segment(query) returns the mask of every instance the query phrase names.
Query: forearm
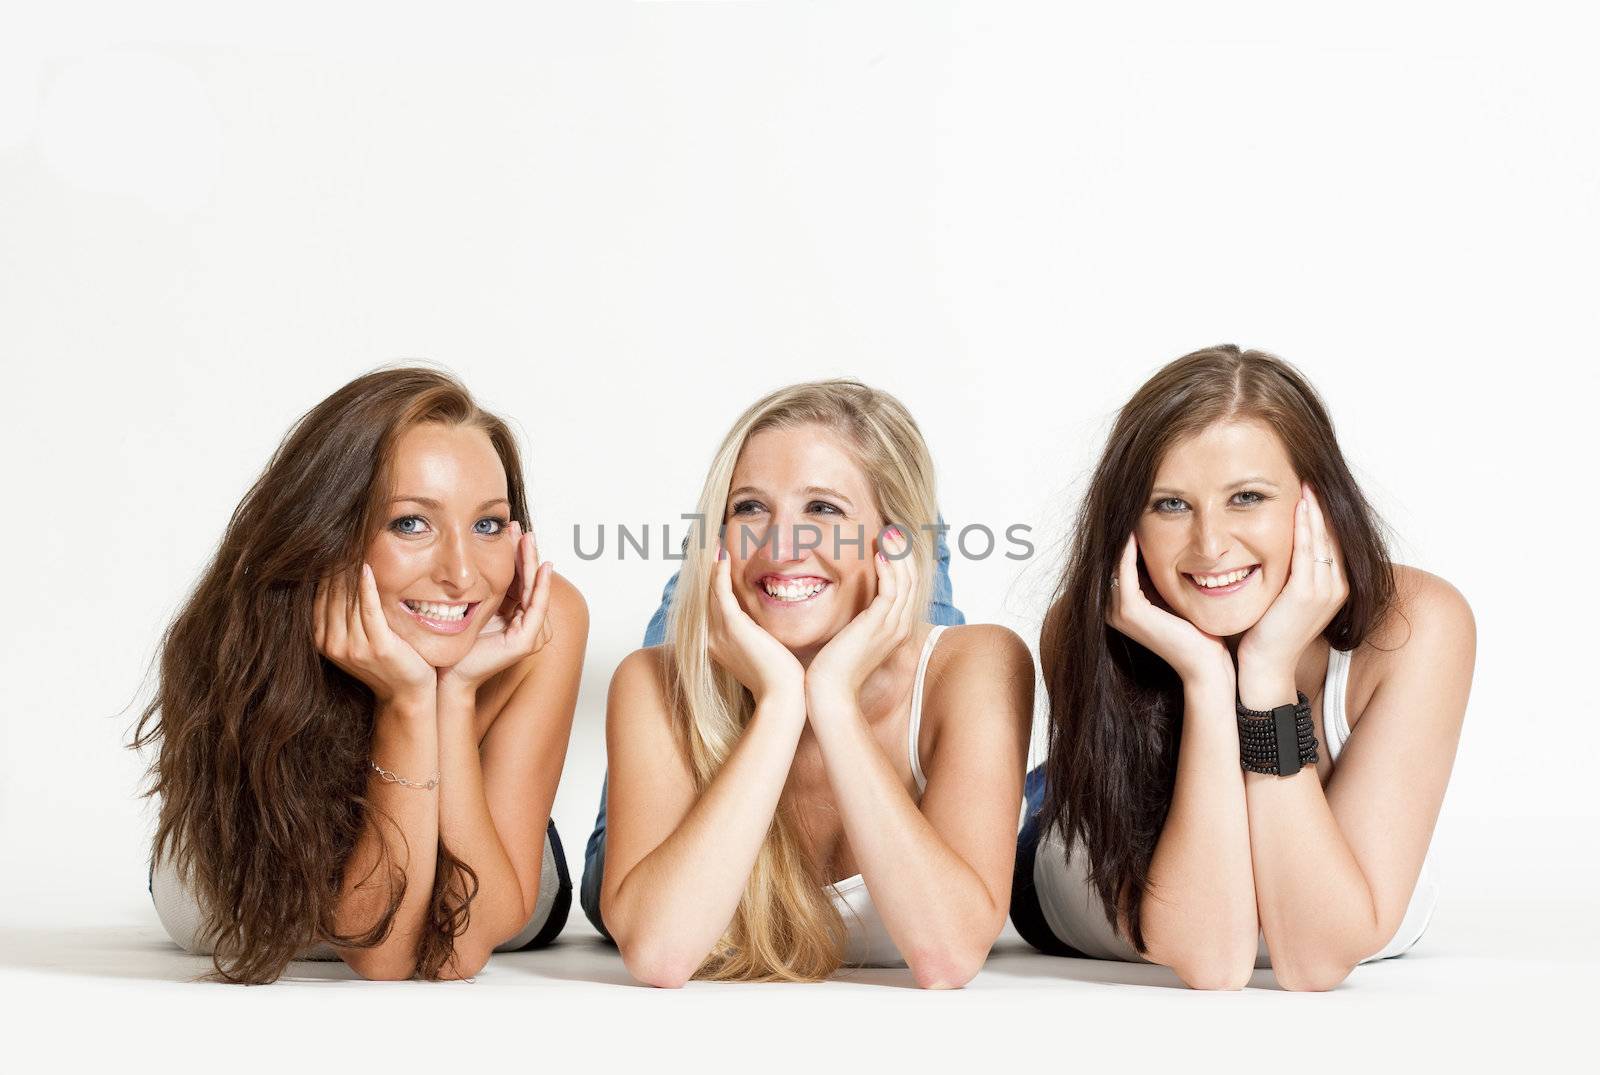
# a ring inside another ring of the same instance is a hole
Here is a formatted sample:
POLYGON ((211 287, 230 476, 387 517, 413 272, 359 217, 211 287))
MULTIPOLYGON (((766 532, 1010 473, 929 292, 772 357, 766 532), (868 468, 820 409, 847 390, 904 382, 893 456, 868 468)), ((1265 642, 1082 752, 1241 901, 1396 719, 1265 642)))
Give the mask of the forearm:
POLYGON ((728 928, 747 887, 751 871, 769 830, 788 775, 805 718, 803 700, 798 695, 764 698, 716 776, 700 794, 675 830, 622 877, 604 910, 605 921, 635 976, 658 982, 686 979, 698 968, 728 928))
POLYGON ((1288 988, 1326 988, 1343 979, 1354 965, 1383 946, 1379 917, 1372 891, 1329 806, 1313 765, 1290 777, 1250 773, 1245 778, 1256 894, 1262 927, 1277 978, 1288 988))
POLYGON ((1251 843, 1234 714, 1233 682, 1221 678, 1184 685, 1185 713, 1172 801, 1149 867, 1149 886, 1139 905, 1148 958, 1173 968, 1188 985, 1206 988, 1239 988, 1245 983, 1253 966, 1259 928, 1251 865, 1251 843))
MULTIPOLYGON (((1338 982, 1361 959, 1382 946, 1373 894, 1330 809, 1314 765, 1306 765, 1292 777, 1252 773, 1245 774, 1254 882, 1262 928, 1279 982, 1294 989, 1338 982)), ((1240 701, 1251 709, 1266 710, 1296 698, 1293 676, 1282 668, 1244 668, 1240 677, 1240 701)))
POLYGON ((438 696, 439 765, 441 776, 439 807, 439 838, 444 847, 472 868, 478 879, 478 891, 471 904, 466 930, 455 939, 455 950, 462 975, 476 974, 497 945, 516 934, 525 924, 538 892, 525 893, 496 828, 486 799, 480 752, 475 727, 476 692, 472 689, 442 687, 438 696))
POLYGON ((976 869, 952 848, 912 799, 894 768, 875 740, 854 699, 814 695, 807 704, 846 835, 884 925, 918 980, 933 985, 961 985, 976 971, 1003 927, 1007 908, 1006 893, 991 892, 976 869))
MULTIPOLYGON (((343 889, 335 914, 338 931, 346 935, 364 933, 376 924, 390 901, 390 872, 379 868, 386 853, 390 866, 399 868, 404 874, 404 892, 387 937, 375 948, 350 948, 335 946, 341 957, 366 978, 409 978, 414 972, 418 943, 430 903, 435 876, 439 811, 438 789, 427 790, 391 782, 370 770, 367 783, 368 806, 365 827, 346 862, 343 873, 343 889)), ((439 755, 433 699, 428 698, 382 706, 376 715, 370 756, 391 772, 421 784, 437 770, 439 755)))

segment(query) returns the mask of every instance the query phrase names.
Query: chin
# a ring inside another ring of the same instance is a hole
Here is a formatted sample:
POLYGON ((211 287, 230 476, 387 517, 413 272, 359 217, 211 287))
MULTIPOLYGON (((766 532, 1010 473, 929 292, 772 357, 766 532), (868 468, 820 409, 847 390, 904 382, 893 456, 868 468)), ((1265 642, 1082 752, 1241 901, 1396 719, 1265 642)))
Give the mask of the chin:
POLYGON ((1223 638, 1235 636, 1243 633, 1253 626, 1260 620, 1263 610, 1253 609, 1235 611, 1211 610, 1204 614, 1188 616, 1190 622, 1206 634, 1223 638))
POLYGON ((434 668, 448 668, 459 662, 470 650, 474 639, 458 638, 446 641, 430 638, 426 639, 407 639, 413 647, 434 668))
POLYGON ((761 627, 787 648, 794 650, 800 650, 825 643, 831 635, 826 635, 817 631, 804 629, 794 625, 780 625, 768 623, 761 623, 761 627))

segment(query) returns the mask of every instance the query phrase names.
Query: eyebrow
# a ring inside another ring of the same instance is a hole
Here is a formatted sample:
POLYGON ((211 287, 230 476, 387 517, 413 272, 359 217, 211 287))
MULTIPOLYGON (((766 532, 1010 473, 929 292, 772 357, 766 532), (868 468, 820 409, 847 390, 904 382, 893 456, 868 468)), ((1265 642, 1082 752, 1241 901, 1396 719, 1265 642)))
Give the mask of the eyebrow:
MULTIPOLYGON (((436 510, 441 506, 438 501, 430 498, 407 495, 399 495, 390 498, 390 503, 403 501, 417 503, 436 510)), ((479 505, 476 510, 481 511, 496 504, 505 504, 509 505, 509 501, 503 497, 488 500, 479 505)))
MULTIPOLYGON (((1279 489, 1278 485, 1261 476, 1251 476, 1237 481, 1223 488, 1227 490, 1233 490, 1250 484, 1264 485, 1274 489, 1279 489)), ((1181 496, 1185 495, 1182 491, 1166 487, 1157 487, 1152 489, 1152 495, 1162 495, 1181 496)))
MULTIPOLYGON (((854 510, 853 502, 843 494, 832 488, 812 485, 806 487, 801 491, 808 496, 827 496, 842 501, 847 508, 854 510)), ((734 490, 729 493, 729 499, 749 494, 764 496, 765 492, 755 487, 747 485, 734 490)))

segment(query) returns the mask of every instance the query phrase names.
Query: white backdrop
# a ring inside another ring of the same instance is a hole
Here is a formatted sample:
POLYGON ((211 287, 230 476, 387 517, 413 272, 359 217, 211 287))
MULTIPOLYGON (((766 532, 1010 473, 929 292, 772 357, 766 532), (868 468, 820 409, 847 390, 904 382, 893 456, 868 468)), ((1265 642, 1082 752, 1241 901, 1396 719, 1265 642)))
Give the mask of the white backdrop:
POLYGON ((1587 773, 1596 707, 1584 678, 1596 638, 1594 450, 1600 79, 1574 7, 1350 3, 1295 15, 1287 5, 1097 5, 592 2, 441 10, 289 3, 252 18, 204 4, 147 4, 137 20, 114 5, 10 6, 0 41, 0 360, 4 361, 7 614, 0 660, 0 918, 11 923, 150 915, 143 879, 152 812, 137 796, 143 762, 123 748, 160 633, 213 549, 228 515, 293 419, 354 374, 402 358, 444 363, 523 434, 542 548, 587 596, 593 621, 583 694, 555 816, 577 869, 603 771, 603 702, 610 671, 640 639, 670 564, 576 558, 573 526, 675 522, 692 505, 715 443, 756 395, 792 380, 853 374, 906 401, 934 450, 948 520, 1036 527, 1035 559, 954 562, 954 594, 970 620, 1000 620, 1034 641, 1063 523, 1114 410, 1155 367, 1185 351, 1224 340, 1271 350, 1298 364, 1325 394, 1356 472, 1400 537, 1399 555, 1460 587, 1479 621, 1478 673, 1442 828, 1598 815, 1587 773))

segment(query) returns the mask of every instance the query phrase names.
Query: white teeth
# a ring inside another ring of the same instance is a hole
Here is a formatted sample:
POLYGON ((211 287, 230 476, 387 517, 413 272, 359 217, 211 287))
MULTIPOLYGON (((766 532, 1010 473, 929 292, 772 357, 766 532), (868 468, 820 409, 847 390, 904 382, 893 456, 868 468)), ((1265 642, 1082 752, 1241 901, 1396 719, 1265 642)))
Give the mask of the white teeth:
POLYGON ((1190 575, 1196 583, 1205 588, 1218 588, 1234 584, 1249 575, 1253 568, 1246 568, 1218 576, 1212 576, 1190 575))
POLYGON ((769 595, 787 601, 804 600, 820 592, 827 584, 823 581, 779 583, 773 580, 764 580, 763 587, 769 595))
POLYGON ((463 619, 467 611, 468 605, 455 605, 426 602, 409 601, 405 602, 412 610, 429 619, 442 622, 457 621, 463 619))

